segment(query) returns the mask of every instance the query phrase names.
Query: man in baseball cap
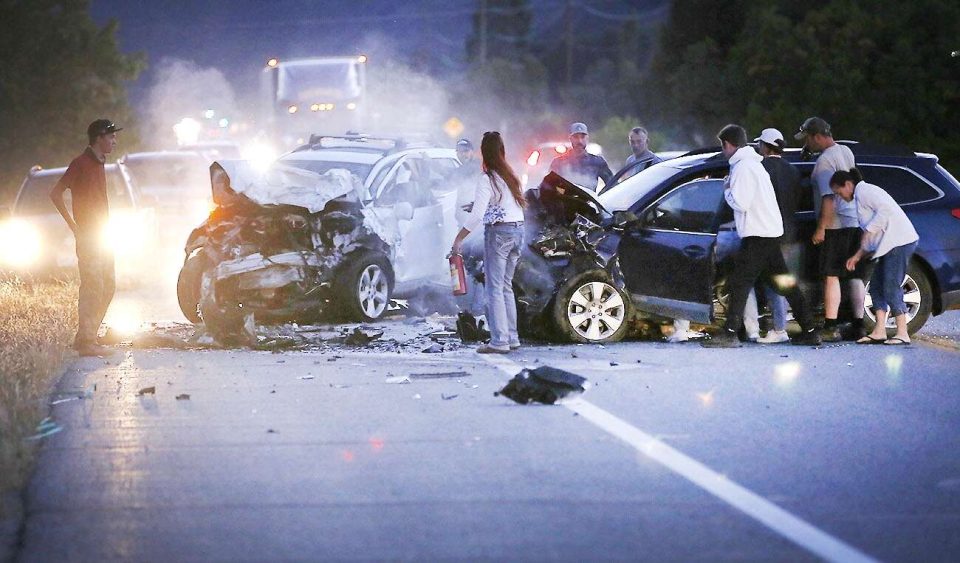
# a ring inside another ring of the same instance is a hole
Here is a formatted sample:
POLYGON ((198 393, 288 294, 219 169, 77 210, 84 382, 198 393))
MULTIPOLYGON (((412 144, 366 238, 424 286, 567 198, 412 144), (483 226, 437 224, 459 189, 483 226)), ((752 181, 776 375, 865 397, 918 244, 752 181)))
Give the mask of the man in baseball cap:
POLYGON ((78 305, 78 331, 73 345, 81 356, 102 356, 111 353, 97 342, 98 331, 114 294, 115 286, 114 258, 111 252, 102 245, 101 237, 109 218, 108 200, 104 165, 107 154, 112 153, 117 144, 117 134, 121 129, 108 119, 98 119, 89 124, 87 131, 89 144, 83 152, 71 162, 66 171, 51 191, 50 198, 75 236, 80 282, 78 305), (67 210, 63 195, 69 189, 72 195, 72 214, 67 210))
POLYGON ((587 126, 581 122, 575 122, 570 125, 569 134, 572 149, 557 157, 551 162, 550 169, 571 182, 594 192, 598 187, 598 180, 602 180, 605 185, 614 176, 606 161, 601 156, 588 153, 585 148, 589 142, 589 134, 587 126))
POLYGON ((830 124, 821 118, 817 117, 810 117, 804 121, 800 128, 799 132, 794 135, 794 139, 806 141, 809 137, 819 135, 832 137, 830 124))

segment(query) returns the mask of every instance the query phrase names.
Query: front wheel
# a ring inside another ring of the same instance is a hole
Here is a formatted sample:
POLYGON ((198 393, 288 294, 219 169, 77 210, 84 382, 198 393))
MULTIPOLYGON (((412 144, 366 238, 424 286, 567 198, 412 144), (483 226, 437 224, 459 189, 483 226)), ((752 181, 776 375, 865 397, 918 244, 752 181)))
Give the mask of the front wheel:
POLYGON ((338 275, 335 296, 335 307, 341 314, 350 319, 364 321, 375 321, 384 315, 388 307, 393 288, 392 269, 388 259, 380 253, 372 252, 363 252, 358 256, 348 258, 348 263, 338 275))
POLYGON ((629 330, 630 305, 628 296, 613 284, 606 272, 602 270, 595 270, 578 275, 564 283, 558 291, 552 310, 553 323, 562 338, 569 341, 585 343, 600 343, 621 341, 629 330))
MULTIPOLYGON (((901 285, 907 310, 908 331, 911 335, 919 331, 929 318, 932 310, 933 295, 931 283, 924 272, 916 263, 911 261, 901 285)), ((865 314, 865 323, 867 330, 871 330, 875 325, 876 320, 872 307, 872 299, 868 292, 864 300, 865 314)), ((895 318, 888 316, 886 329, 891 330, 896 330, 895 318)), ((869 293, 869 281, 866 288, 869 293)))
POLYGON ((203 272, 209 265, 209 260, 202 252, 189 257, 184 263, 179 274, 177 284, 177 296, 180 308, 185 317, 192 323, 199 324, 201 320, 199 313, 200 291, 203 272))

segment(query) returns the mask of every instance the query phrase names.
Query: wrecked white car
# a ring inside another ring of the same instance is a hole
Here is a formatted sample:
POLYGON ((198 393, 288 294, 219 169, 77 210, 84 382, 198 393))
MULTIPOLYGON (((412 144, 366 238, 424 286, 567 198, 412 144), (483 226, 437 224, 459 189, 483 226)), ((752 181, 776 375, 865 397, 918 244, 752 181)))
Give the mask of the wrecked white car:
POLYGON ((328 312, 350 320, 370 321, 382 317, 393 297, 404 298, 430 286, 447 287, 449 283, 444 251, 456 228, 454 217, 455 193, 440 174, 431 176, 426 165, 413 163, 433 156, 456 163, 453 150, 431 149, 379 158, 365 179, 345 168, 332 167, 320 173, 287 164, 284 158, 263 172, 247 161, 221 161, 210 166, 215 209, 204 223, 192 232, 185 247, 186 257, 178 283, 178 297, 185 316, 193 322, 202 321, 218 340, 240 333, 252 314, 258 322, 311 321, 328 312))

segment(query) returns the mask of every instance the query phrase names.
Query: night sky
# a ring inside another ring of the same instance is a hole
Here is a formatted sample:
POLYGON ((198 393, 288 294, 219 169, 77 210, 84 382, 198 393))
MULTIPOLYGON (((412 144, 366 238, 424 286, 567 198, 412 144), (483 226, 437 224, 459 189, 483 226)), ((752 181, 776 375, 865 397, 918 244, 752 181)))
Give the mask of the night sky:
MULTIPOLYGON (((456 72, 464 66, 464 43, 472 28, 471 18, 477 6, 476 0, 407 0, 402 2, 379 0, 341 0, 319 1, 297 0, 250 0, 130 2, 126 0, 92 0, 91 9, 94 19, 101 24, 112 18, 119 20, 121 49, 127 52, 144 51, 152 68, 166 56, 192 61, 201 66, 218 68, 234 83, 255 79, 264 62, 271 56, 286 58, 366 53, 406 60, 423 53, 429 53, 432 73, 441 76, 456 72)), ((541 39, 563 25, 564 0, 529 0, 534 11, 533 40, 541 39)), ((611 14, 627 14, 634 10, 667 4, 664 0, 576 0, 587 8, 611 14)), ((615 24, 616 20, 579 10, 577 25, 594 27, 615 24)), ((136 100, 151 77, 149 69, 132 88, 131 94, 136 100)))

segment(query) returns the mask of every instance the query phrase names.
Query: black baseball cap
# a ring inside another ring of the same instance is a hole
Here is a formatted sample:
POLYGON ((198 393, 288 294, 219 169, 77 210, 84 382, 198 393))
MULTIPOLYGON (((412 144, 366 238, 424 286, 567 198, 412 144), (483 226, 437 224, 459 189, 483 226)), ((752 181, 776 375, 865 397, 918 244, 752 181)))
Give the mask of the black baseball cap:
POLYGON ((110 119, 98 119, 89 124, 87 133, 89 138, 93 139, 102 135, 119 132, 123 128, 117 127, 110 119))
POLYGON ((798 140, 802 140, 811 135, 821 134, 824 135, 832 136, 831 128, 830 124, 821 118, 817 117, 810 117, 804 121, 800 128, 799 132, 793 137, 798 140))

